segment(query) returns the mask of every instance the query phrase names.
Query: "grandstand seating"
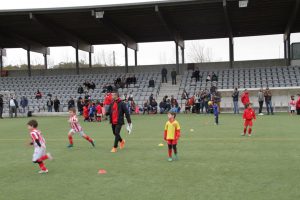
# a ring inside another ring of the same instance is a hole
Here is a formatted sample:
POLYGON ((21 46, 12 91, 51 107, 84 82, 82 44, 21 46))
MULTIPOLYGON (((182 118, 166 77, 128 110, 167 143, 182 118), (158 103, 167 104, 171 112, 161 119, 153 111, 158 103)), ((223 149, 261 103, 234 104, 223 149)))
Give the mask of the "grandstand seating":
POLYGON ((214 84, 220 89, 233 89, 234 87, 243 88, 247 88, 286 87, 300 86, 300 67, 294 66, 287 67, 279 67, 257 68, 252 68, 230 69, 208 70, 204 71, 200 70, 200 75, 203 78, 198 82, 191 78, 192 74, 191 70, 184 73, 178 94, 179 96, 185 88, 188 93, 192 94, 199 90, 208 89, 214 84), (213 71, 218 77, 218 82, 214 83, 210 82, 206 82, 207 75, 212 73, 213 71))
MULTIPOLYGON (((74 75, 43 76, 21 77, 6 77, 0 79, 1 91, 8 91, 15 92, 18 103, 23 95, 29 99, 29 110, 36 111, 34 112, 47 110, 46 106, 47 98, 48 100, 47 94, 52 94, 52 97, 58 96, 61 103, 61 111, 67 111, 67 103, 71 96, 76 99, 80 96, 77 92, 78 86, 83 84, 85 80, 96 83, 96 88, 93 93, 91 89, 89 93, 93 99, 103 100, 104 96, 102 93, 102 87, 106 84, 110 84, 112 85, 117 76, 125 75, 121 73, 117 74, 96 74, 74 75), (35 100, 35 94, 38 89, 42 92, 43 96, 40 100, 35 100)), ((131 85, 127 88, 119 89, 120 95, 131 92, 134 96, 136 103, 140 106, 149 97, 152 92, 155 96, 157 94, 160 86, 161 78, 160 74, 156 72, 149 72, 145 73, 135 73, 137 80, 137 84, 131 85), (148 82, 150 78, 153 78, 156 83, 154 88, 148 88, 148 82)), ((4 107, 6 112, 8 112, 8 101, 6 98, 4 107)))
MULTIPOLYGON (((184 89, 191 95, 206 88, 209 89, 214 83, 219 90, 227 92, 235 87, 252 89, 254 90, 262 87, 279 88, 287 88, 300 86, 300 67, 296 66, 290 66, 288 67, 273 67, 222 69, 199 70, 202 77, 199 82, 195 82, 195 78, 191 78, 192 74, 191 70, 185 71, 180 77, 178 95, 176 96, 182 106, 185 102, 181 101, 181 95, 184 89), (206 82, 207 75, 213 72, 218 76, 218 82, 206 82)), ((102 87, 106 84, 113 84, 116 77, 123 76, 123 73, 92 73, 94 74, 71 75, 62 74, 53 76, 35 76, 29 77, 25 76, 17 77, 4 77, 0 79, 1 91, 15 92, 18 102, 22 96, 26 96, 29 101, 29 109, 36 112, 40 110, 42 111, 46 110, 47 94, 52 94, 53 98, 57 95, 61 102, 61 111, 67 111, 67 103, 71 96, 76 99, 80 96, 77 92, 78 86, 86 80, 96 83, 96 88, 94 92, 90 91, 90 95, 95 99, 103 100, 102 87), (40 101, 35 99, 35 94, 38 89, 42 92, 43 97, 40 101)), ((135 102, 141 107, 144 101, 153 93, 155 97, 162 96, 160 93, 161 85, 161 78, 160 71, 154 69, 153 72, 144 72, 134 73, 137 79, 137 85, 131 85, 127 88, 119 89, 120 94, 132 92, 135 102), (148 88, 148 82, 152 77, 155 82, 155 88, 148 88)), ((285 106, 288 101, 288 95, 278 97, 278 102, 274 101, 273 105, 285 106)), ((222 98, 222 106, 230 108, 232 104, 230 95, 222 98)), ((8 112, 7 100, 6 98, 4 107, 6 112, 8 112)), ((164 90, 169 91, 165 87, 164 90)), ((162 99, 157 99, 158 102, 162 99)))

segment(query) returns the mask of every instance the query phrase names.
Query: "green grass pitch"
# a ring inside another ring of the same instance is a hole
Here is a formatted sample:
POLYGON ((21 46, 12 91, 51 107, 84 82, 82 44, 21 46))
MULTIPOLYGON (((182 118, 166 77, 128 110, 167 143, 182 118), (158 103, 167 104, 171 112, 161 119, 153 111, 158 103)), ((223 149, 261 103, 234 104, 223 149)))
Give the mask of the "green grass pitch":
POLYGON ((39 169, 37 165, 31 162, 33 147, 26 146, 29 136, 26 126, 28 118, 6 119, 0 121, 0 200, 55 200, 59 199, 68 200, 97 200, 101 199, 110 200, 145 200, 150 199, 157 200, 161 199, 172 200, 249 200, 295 200, 300 198, 300 146, 299 117, 286 114, 280 114, 272 116, 259 116, 253 127, 254 134, 251 138, 239 136, 243 129, 241 116, 225 114, 220 115, 220 126, 214 125, 213 116, 195 115, 180 115, 176 116, 182 127, 182 136, 178 145, 179 161, 167 162, 167 146, 159 147, 158 144, 163 142, 163 128, 167 119, 167 115, 133 116, 134 132, 128 136, 123 126, 122 135, 126 140, 126 147, 115 154, 110 153, 113 141, 111 128, 107 121, 100 123, 81 123, 86 133, 96 140, 96 149, 92 148, 90 144, 76 135, 73 149, 67 149, 67 134, 69 127, 66 117, 38 117, 39 127, 47 142, 47 149, 54 157, 54 161, 45 161, 50 173, 41 175, 37 173, 39 169), (105 169, 108 174, 98 175, 98 169, 105 169), (194 128, 194 132, 189 131, 194 128))

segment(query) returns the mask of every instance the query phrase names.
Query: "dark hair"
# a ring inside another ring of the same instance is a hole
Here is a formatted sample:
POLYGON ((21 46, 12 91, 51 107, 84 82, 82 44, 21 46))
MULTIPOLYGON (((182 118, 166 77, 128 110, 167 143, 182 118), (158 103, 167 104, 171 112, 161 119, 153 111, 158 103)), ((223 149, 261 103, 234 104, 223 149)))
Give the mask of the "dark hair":
POLYGON ((247 103, 245 106, 245 108, 247 108, 252 105, 251 103, 247 103))
POLYGON ((174 116, 174 120, 176 117, 176 113, 174 112, 168 112, 168 114, 172 114, 170 115, 174 116))
POLYGON ((26 124, 35 128, 39 127, 38 126, 38 122, 37 121, 33 119, 34 120, 31 120, 26 124))

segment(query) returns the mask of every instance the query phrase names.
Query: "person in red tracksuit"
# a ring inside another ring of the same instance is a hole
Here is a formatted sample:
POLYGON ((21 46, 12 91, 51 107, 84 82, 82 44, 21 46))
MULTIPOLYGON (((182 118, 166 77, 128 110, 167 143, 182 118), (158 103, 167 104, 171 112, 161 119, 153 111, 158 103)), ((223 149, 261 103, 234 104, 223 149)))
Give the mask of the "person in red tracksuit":
POLYGON ((249 92, 247 90, 246 88, 241 96, 241 101, 246 108, 246 105, 250 103, 249 94, 249 92))
POLYGON ((249 127, 248 132, 248 136, 252 136, 251 135, 252 130, 253 122, 252 120, 256 120, 256 117, 254 109, 252 109, 251 103, 249 103, 244 106, 247 108, 245 108, 243 116, 244 122, 244 132, 240 135, 245 136, 247 132, 247 128, 249 127))

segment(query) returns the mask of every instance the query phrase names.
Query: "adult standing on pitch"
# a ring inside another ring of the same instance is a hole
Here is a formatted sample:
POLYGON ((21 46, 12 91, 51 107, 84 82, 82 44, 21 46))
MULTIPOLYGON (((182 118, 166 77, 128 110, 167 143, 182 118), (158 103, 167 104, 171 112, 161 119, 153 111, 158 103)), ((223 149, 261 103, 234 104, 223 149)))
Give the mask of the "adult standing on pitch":
POLYGON ((14 114, 16 118, 17 116, 18 103, 15 98, 16 97, 11 97, 11 99, 9 101, 9 108, 10 118, 13 118, 13 114, 14 114))
POLYGON ((166 68, 164 67, 161 72, 162 76, 162 83, 165 83, 163 82, 167 83, 167 74, 168 72, 166 68))
POLYGON ((239 114, 239 109, 238 102, 239 96, 239 92, 237 88, 235 88, 233 94, 232 94, 234 109, 234 114, 239 114))
POLYGON ((264 95, 262 87, 258 93, 258 97, 259 107, 259 115, 263 115, 262 110, 263 105, 264 101, 264 95))
POLYGON ((4 96, 0 95, 0 118, 3 119, 2 115, 3 113, 3 103, 4 105, 3 101, 3 97, 4 96))
POLYGON ((125 140, 121 138, 120 133, 122 126, 123 124, 124 126, 124 113, 125 115, 129 126, 131 126, 131 120, 129 112, 125 103, 119 98, 119 94, 118 91, 113 91, 112 95, 113 101, 110 105, 107 113, 110 117, 110 122, 112 126, 112 130, 115 137, 114 145, 111 151, 112 153, 116 153, 117 151, 119 141, 120 143, 120 149, 123 149, 125 145, 125 140))
POLYGON ((267 114, 269 115, 271 111, 272 116, 274 113, 273 114, 272 99, 272 94, 268 87, 267 87, 264 93, 265 101, 267 109, 267 114))

